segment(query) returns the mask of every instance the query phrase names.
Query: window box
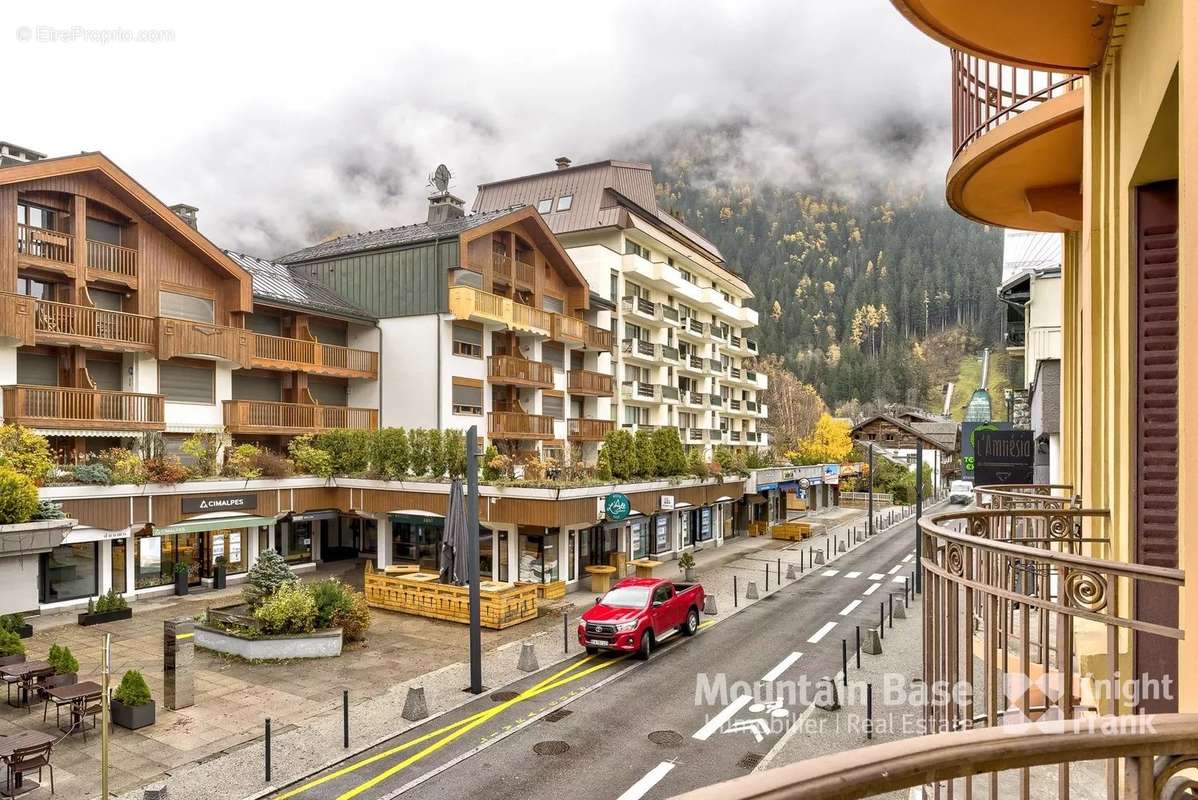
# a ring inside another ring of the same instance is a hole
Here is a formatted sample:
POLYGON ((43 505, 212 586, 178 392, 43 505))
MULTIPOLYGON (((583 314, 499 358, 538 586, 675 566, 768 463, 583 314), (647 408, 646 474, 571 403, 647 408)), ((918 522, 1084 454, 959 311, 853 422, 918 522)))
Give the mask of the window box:
POLYGON ((111 622, 130 619, 133 615, 132 608, 124 608, 106 612, 86 612, 78 614, 77 621, 80 626, 89 626, 111 622))

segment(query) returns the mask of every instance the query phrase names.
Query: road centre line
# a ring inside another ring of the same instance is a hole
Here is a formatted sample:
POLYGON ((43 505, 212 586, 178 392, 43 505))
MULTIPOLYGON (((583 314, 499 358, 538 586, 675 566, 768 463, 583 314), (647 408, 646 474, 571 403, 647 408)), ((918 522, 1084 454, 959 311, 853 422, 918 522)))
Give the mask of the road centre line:
POLYGON ((873 581, 878 581, 884 579, 885 575, 881 573, 874 573, 869 576, 868 580, 873 581))
POLYGON ((902 568, 902 564, 897 564, 889 570, 888 574, 893 575, 900 571, 902 568))
POLYGON ((740 695, 729 703, 726 707, 713 717, 694 734, 692 738, 705 742, 710 736, 721 728, 727 721, 752 700, 752 695, 740 695))
POLYGON ((817 643, 823 639, 826 634, 836 627, 836 621, 831 621, 827 623, 808 639, 807 642, 812 644, 817 643))
POLYGON ((848 616, 856 607, 860 605, 862 601, 858 599, 851 602, 843 609, 839 612, 840 616, 848 616))
POLYGON ((802 656, 802 652, 792 652, 773 668, 762 677, 761 682, 770 682, 775 680, 779 677, 802 656))
POLYGON ((834 569, 828 569, 821 574, 825 577, 830 577, 834 576, 838 574, 838 570, 834 569))
POLYGON ((620 795, 618 800, 640 800, 645 794, 665 777, 676 765, 672 762, 666 761, 660 763, 620 795))
POLYGON ((860 577, 861 573, 860 571, 852 571, 844 573, 843 577, 853 579, 860 577))
POLYGON ((903 563, 908 563, 914 558, 914 554, 909 554, 903 558, 903 563))
POLYGON ((880 583, 874 583, 862 593, 863 595, 868 596, 874 593, 882 584, 880 583))

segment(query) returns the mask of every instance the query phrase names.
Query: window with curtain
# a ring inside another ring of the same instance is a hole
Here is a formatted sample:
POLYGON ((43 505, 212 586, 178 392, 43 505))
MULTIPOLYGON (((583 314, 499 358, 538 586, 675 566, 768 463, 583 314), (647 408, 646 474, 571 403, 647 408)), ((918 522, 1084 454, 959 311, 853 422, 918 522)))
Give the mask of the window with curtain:
POLYGON ((159 312, 161 316, 207 323, 214 323, 215 319, 214 301, 212 299, 169 291, 159 291, 159 312))
POLYGON ((453 352, 456 355, 474 358, 483 358, 483 333, 481 328, 454 322, 452 330, 453 352))
POLYGON ((483 412, 483 391, 481 386, 476 386, 454 383, 452 390, 452 405, 454 414, 465 415, 481 416, 483 412))
POLYGON ((165 396, 167 401, 188 403, 211 404, 215 403, 215 373, 214 368, 159 362, 159 393, 165 396))

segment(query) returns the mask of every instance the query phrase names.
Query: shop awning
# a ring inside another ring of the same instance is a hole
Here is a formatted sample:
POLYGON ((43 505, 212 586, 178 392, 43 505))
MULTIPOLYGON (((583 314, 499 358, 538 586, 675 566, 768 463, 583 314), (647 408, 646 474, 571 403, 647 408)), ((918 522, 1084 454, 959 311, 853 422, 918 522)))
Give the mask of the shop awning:
POLYGON ((213 530, 232 529, 270 525, 275 524, 276 518, 272 516, 236 516, 232 517, 201 519, 181 522, 166 526, 159 527, 155 526, 151 532, 155 535, 171 535, 204 532, 213 530))
POLYGON ((50 437, 125 438, 135 438, 140 434, 126 430, 105 430, 54 428, 31 428, 30 430, 44 437, 50 437))
POLYGON ((732 502, 734 498, 724 495, 726 496, 721 496, 712 501, 714 503, 732 502))

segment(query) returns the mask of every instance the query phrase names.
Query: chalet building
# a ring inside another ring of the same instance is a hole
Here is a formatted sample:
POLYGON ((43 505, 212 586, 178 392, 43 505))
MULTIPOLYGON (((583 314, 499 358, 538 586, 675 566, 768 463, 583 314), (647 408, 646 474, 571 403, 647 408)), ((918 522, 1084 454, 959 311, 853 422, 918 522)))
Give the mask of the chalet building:
POLYGON ((554 232, 593 290, 615 307, 598 325, 609 325, 617 342, 612 368, 620 387, 614 401, 614 421, 630 430, 668 426, 678 427, 685 445, 709 452, 720 444, 742 449, 765 447, 767 438, 758 428, 767 411, 761 400, 767 376, 754 370, 758 344, 749 336, 758 323, 758 312, 747 305, 753 296, 743 278, 728 265, 714 244, 657 205, 651 165, 610 160, 575 166, 566 158, 558 158, 554 170, 480 185, 473 210, 486 214, 515 205, 532 206, 546 226, 554 232))
POLYGON ((915 422, 909 423, 891 415, 875 415, 859 422, 851 429, 851 436, 856 443, 865 446, 874 445, 877 452, 897 463, 905 464, 913 470, 916 462, 918 444, 922 442, 924 464, 932 469, 932 488, 943 487, 956 470, 955 457, 959 451, 958 426, 951 422, 915 422))
POLYGON ((278 260, 295 275, 324 286, 378 319, 382 353, 391 365, 382 376, 380 413, 384 425, 465 429, 476 424, 480 434, 513 453, 565 460, 573 453, 593 464, 600 443, 612 427, 612 304, 593 297, 587 280, 539 213, 529 206, 502 208, 466 216, 462 201, 444 189, 431 196, 427 222, 343 236, 287 255, 278 260))

